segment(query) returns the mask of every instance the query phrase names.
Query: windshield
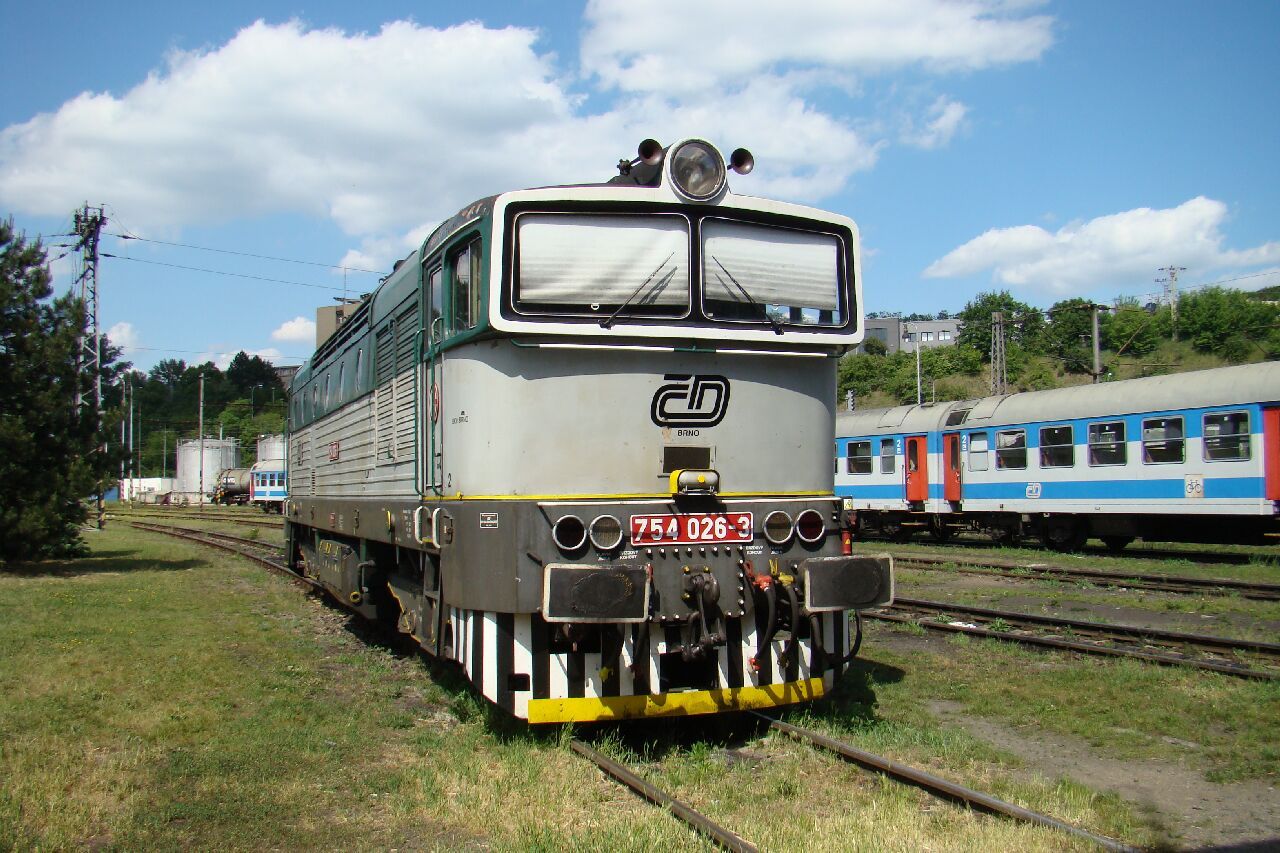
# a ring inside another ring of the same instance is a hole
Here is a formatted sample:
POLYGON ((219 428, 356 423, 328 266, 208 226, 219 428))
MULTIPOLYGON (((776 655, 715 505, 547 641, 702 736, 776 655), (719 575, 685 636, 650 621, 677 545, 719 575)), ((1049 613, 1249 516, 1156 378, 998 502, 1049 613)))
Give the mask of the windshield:
POLYGON ((839 326, 844 323, 839 297, 840 245, 836 236, 720 219, 705 219, 702 224, 702 258, 704 310, 707 316, 733 320, 766 320, 784 324, 839 326))
POLYGON ((515 235, 511 282, 511 311, 526 316, 593 318, 603 329, 688 318, 700 323, 767 325, 776 335, 798 328, 828 329, 848 327, 850 303, 844 292, 850 273, 846 268, 846 243, 836 232, 732 220, 720 214, 699 216, 686 211, 639 213, 525 211, 514 216, 515 235))
POLYGON ((625 307, 625 316, 680 316, 688 312, 690 286, 689 263, 689 221, 679 215, 543 214, 523 214, 517 219, 518 253, 515 299, 518 309, 526 313, 585 313, 605 319, 625 307))

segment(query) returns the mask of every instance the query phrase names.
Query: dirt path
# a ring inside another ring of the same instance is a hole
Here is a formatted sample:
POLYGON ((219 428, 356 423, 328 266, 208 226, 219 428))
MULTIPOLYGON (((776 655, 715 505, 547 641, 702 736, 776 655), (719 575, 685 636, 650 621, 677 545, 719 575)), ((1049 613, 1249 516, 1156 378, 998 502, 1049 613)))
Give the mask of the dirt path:
POLYGON ((1259 781, 1225 784, 1210 783, 1199 773, 1174 763, 1150 760, 1117 760, 1100 753, 1084 741, 1031 727, 1016 728, 991 719, 964 715, 958 703, 932 702, 930 710, 944 725, 960 727, 975 737, 1021 757, 1031 769, 1021 772, 1054 779, 1064 776, 1098 790, 1112 791, 1137 804, 1168 830, 1167 842, 1182 848, 1269 842, 1280 847, 1280 790, 1259 781))
MULTIPOLYGON (((1280 849, 1280 789, 1259 780, 1225 784, 1208 782, 1201 773, 1173 761, 1116 759, 1084 740, 1032 726, 1016 726, 996 719, 965 714, 962 703, 938 700, 929 703, 929 710, 944 727, 960 728, 972 736, 1019 757, 1027 766, 1008 771, 1023 778, 1037 776, 1050 780, 1066 777, 1099 791, 1110 791, 1139 806, 1155 826, 1164 828, 1165 842, 1173 848, 1197 848, 1229 846, 1237 850, 1280 849)), ((874 642, 897 652, 937 654, 939 638, 891 632, 878 632, 874 642)))

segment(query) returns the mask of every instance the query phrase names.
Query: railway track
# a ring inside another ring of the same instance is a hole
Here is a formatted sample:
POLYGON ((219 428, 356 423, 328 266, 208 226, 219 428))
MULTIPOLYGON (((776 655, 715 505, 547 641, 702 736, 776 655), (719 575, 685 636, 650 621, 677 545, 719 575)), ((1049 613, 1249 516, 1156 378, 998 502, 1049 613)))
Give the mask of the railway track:
POLYGON ((1136 658, 1159 664, 1192 667, 1240 677, 1265 680, 1280 680, 1280 668, 1259 668, 1241 655, 1264 659, 1275 667, 1280 667, 1280 645, 1275 644, 1058 618, 910 598, 897 598, 891 607, 862 612, 862 617, 904 624, 916 624, 926 629, 991 638, 1028 645, 1107 656, 1136 658))
POLYGON ((130 525, 136 528, 172 536, 242 556, 274 572, 285 576, 302 586, 312 589, 321 589, 318 583, 293 571, 282 559, 279 547, 273 544, 225 534, 140 521, 129 521, 130 525))
POLYGON ((1070 580, 1087 582, 1099 586, 1131 588, 1183 594, 1235 595, 1255 600, 1280 600, 1280 584, 1147 573, 1116 572, 1040 563, 1029 563, 992 557, 934 556, 914 554, 893 554, 896 566, 928 570, 941 570, 1015 578, 1070 580))
POLYGON ((203 513, 131 513, 117 512, 112 515, 125 520, 166 520, 175 519, 213 521, 248 525, 262 527, 283 528, 284 520, 264 514, 260 518, 238 515, 232 515, 222 511, 211 511, 203 513))
MULTIPOLYGON (((1096 834, 918 769, 866 751, 816 732, 787 723, 757 712, 749 712, 771 728, 803 742, 833 752, 846 760, 898 782, 914 786, 936 797, 995 815, 1050 828, 1087 840, 1107 850, 1126 851, 1134 849, 1117 840, 1096 834)), ((575 739, 570 744, 574 752, 591 761, 607 775, 650 802, 661 807, 723 849, 733 851, 756 851, 758 847, 737 833, 722 826, 690 805, 644 779, 632 770, 600 753, 582 741, 575 739)))
MULTIPOLYGON (((1258 546, 1255 553, 1180 550, 1152 546, 1140 547, 1127 547, 1119 552, 1103 546, 1085 546, 1075 553, 1118 559, 1139 559, 1161 561, 1179 560, 1208 565, 1241 565, 1257 560, 1270 563, 1280 563, 1280 551, 1269 546, 1258 546)), ((1036 547, 1034 540, 1024 540, 1028 545, 1001 546, 988 539, 976 540, 952 538, 944 542, 922 540, 914 544, 956 550, 975 550, 1005 547, 1026 550, 1048 550, 1036 547)), ((859 540, 870 539, 887 542, 902 542, 891 537, 859 534, 859 540)), ((1280 539, 1275 543, 1280 546, 1280 539)))

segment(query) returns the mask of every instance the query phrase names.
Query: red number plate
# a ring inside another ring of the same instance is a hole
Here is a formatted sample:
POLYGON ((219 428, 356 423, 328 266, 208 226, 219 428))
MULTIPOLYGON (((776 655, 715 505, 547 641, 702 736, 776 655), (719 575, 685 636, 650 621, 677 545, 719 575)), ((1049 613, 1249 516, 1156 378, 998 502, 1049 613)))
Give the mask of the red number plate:
POLYGON ((712 543, 750 543, 753 538, 753 514, 747 513, 669 515, 635 515, 630 518, 632 544, 637 546, 712 543))

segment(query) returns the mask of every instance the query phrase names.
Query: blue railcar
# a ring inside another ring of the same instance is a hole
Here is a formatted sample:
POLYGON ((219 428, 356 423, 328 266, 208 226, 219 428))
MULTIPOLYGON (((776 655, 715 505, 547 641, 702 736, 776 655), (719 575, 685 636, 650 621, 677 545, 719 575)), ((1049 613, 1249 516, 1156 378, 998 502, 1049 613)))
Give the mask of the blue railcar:
POLYGON ((287 473, 284 460, 275 459, 258 462, 251 468, 250 501, 265 512, 281 513, 288 495, 287 482, 287 473))
POLYGON ((1280 363, 1266 363, 954 402, 840 414, 837 421, 836 491, 859 526, 902 538, 925 528, 941 540, 964 528, 984 529, 1003 542, 1033 534, 1053 548, 1071 550, 1095 536, 1117 550, 1138 537, 1151 541, 1264 544, 1280 536, 1280 363))

